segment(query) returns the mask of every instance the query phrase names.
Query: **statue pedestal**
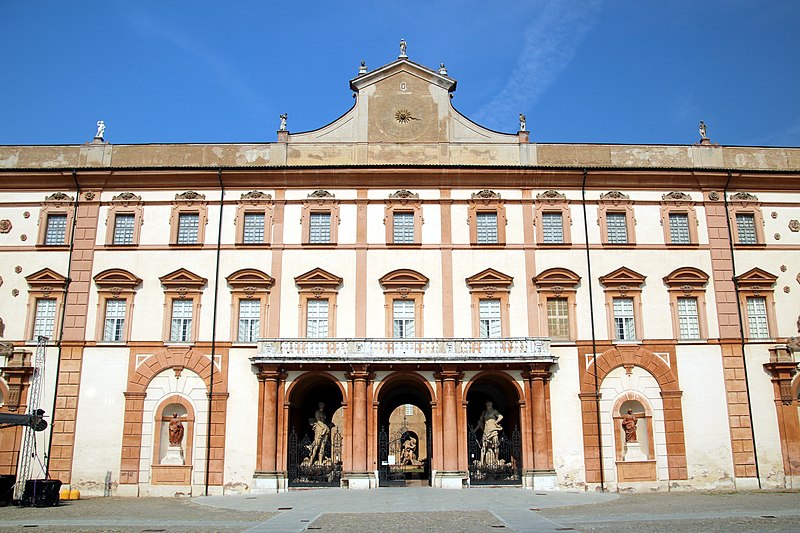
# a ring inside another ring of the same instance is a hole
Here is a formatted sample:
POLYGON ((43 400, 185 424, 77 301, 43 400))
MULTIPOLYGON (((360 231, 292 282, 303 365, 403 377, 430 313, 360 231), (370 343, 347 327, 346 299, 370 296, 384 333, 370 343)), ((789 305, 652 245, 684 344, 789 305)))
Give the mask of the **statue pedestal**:
POLYGON ((624 461, 647 461, 648 459, 646 455, 642 452, 640 444, 637 442, 630 442, 625 444, 624 461))
POLYGON ((184 460, 183 451, 181 446, 169 446, 166 453, 165 457, 161 460, 160 465, 184 465, 184 460))

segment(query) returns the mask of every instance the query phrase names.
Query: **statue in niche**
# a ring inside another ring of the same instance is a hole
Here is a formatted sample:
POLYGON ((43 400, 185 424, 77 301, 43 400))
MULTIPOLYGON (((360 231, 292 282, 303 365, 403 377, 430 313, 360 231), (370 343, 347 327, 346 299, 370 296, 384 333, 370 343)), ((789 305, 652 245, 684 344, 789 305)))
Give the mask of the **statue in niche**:
POLYGON ((503 415, 493 408, 493 404, 490 400, 485 403, 485 409, 482 413, 478 423, 482 428, 483 431, 480 463, 485 465, 498 462, 499 457, 500 432, 504 429, 499 424, 503 420, 503 415))
POLYGON ((413 465, 417 464, 416 455, 417 445, 417 441, 412 435, 403 443, 401 452, 400 457, 400 465, 413 465))
POLYGON ((178 419, 178 414, 174 413, 172 418, 169 423, 169 442, 170 446, 179 447, 181 446, 184 436, 184 427, 180 419, 178 419))
POLYGON ((106 127, 103 120, 99 120, 96 124, 97 124, 97 131, 95 137, 97 139, 103 139, 104 137, 104 132, 106 127))
POLYGON ((622 417, 622 427, 625 433, 625 443, 637 443, 638 441, 636 430, 638 421, 635 415, 633 414, 631 409, 628 409, 626 414, 622 417))
POLYGON ((329 458, 326 457, 326 445, 330 435, 330 427, 327 422, 327 418, 324 412, 325 404, 319 401, 318 406, 313 418, 308 420, 314 432, 314 441, 309 445, 310 454, 306 461, 310 464, 326 464, 329 458))

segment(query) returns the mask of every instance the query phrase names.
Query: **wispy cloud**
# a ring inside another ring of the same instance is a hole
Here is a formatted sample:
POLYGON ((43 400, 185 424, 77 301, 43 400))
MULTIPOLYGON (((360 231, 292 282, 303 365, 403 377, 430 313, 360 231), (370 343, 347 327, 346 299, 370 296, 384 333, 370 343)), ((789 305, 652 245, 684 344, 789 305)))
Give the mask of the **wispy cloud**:
POLYGON ((522 50, 519 54, 516 67, 499 93, 476 114, 477 121, 491 127, 498 129, 507 124, 520 112, 531 109, 542 94, 549 87, 572 60, 581 40, 592 27, 599 7, 599 2, 595 0, 586 0, 565 2, 561 0, 550 0, 544 7, 540 13, 527 28, 524 35, 522 50))
POLYGON ((265 102, 259 93, 250 86, 243 76, 230 65, 219 52, 202 43, 185 30, 156 19, 134 7, 129 13, 129 18, 132 25, 136 30, 150 37, 156 37, 170 44, 187 55, 193 57, 201 63, 212 75, 208 77, 214 80, 240 104, 250 112, 265 108, 265 102))

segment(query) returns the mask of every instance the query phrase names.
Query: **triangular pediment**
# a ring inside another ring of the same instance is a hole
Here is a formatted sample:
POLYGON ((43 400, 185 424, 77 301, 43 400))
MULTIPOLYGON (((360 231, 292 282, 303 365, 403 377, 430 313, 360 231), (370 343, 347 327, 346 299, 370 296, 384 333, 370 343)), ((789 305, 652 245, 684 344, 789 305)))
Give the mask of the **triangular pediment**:
POLYGON ((27 282, 31 287, 44 286, 64 286, 66 282, 66 277, 63 276, 49 268, 45 268, 25 277, 27 282))
POLYGON ((645 282, 646 277, 626 267, 620 267, 612 272, 599 278, 600 282, 605 286, 617 286, 624 285, 638 287, 645 282))
POLYGON ((275 280, 267 274, 257 269, 248 268, 239 270, 226 277, 226 279, 231 287, 238 287, 251 286, 264 288, 273 286, 275 280))
POLYGON ((507 287, 511 285, 513 281, 513 277, 504 274, 491 268, 489 268, 470 277, 466 278, 466 283, 472 288, 491 286, 498 287, 507 287))
POLYGON ((669 286, 680 286, 684 285, 699 286, 703 286, 708 282, 709 276, 701 270, 693 267, 683 267, 675 270, 663 278, 664 283, 669 286))
POLYGON ((771 286, 775 284, 777 280, 777 277, 757 267, 756 267, 734 278, 740 286, 744 285, 753 286, 771 286))
POLYGON ((357 92, 397 74, 403 72, 437 86, 449 92, 456 90, 457 82, 445 75, 440 74, 436 71, 406 59, 398 59, 390 63, 361 75, 358 76, 350 81, 350 85, 351 89, 357 92))
POLYGON ((198 288, 204 286, 208 280, 184 268, 179 269, 159 278, 163 286, 190 286, 198 288))
POLYGON ((295 278, 296 284, 302 287, 314 286, 327 287, 332 288, 337 287, 342 283, 343 279, 328 272, 321 268, 318 267, 295 278))
POLYGON ((547 286, 548 287, 556 286, 573 287, 579 283, 581 278, 575 273, 568 269, 559 267, 545 270, 532 279, 533 283, 541 287, 547 286))
POLYGON ((115 286, 129 288, 133 288, 139 285, 142 281, 141 279, 126 270, 116 268, 106 270, 98 274, 94 278, 95 282, 98 287, 113 287, 115 286))
POLYGON ((399 269, 388 273, 378 280, 384 289, 402 287, 406 287, 420 289, 427 285, 429 281, 427 277, 411 269, 399 269))

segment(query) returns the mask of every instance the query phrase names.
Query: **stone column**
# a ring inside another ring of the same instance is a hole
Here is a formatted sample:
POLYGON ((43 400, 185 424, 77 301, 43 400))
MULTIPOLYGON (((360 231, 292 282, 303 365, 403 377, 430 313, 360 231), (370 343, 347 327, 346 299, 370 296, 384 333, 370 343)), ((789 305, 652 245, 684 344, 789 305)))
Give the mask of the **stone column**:
POLYGON ((444 369, 435 376, 441 381, 442 399, 442 433, 441 437, 443 442, 443 471, 438 473, 439 480, 435 480, 435 484, 445 488, 461 488, 467 476, 466 472, 458 470, 459 466, 458 448, 459 416, 457 387, 463 374, 455 369, 444 369))
POLYGON ((349 489, 372 488, 375 484, 374 473, 369 471, 367 467, 367 453, 368 445, 367 440, 368 430, 367 426, 368 412, 367 389, 371 376, 366 365, 352 366, 352 371, 348 373, 348 377, 351 381, 352 398, 351 457, 351 471, 344 474, 349 489))
POLYGON ((261 367, 258 374, 259 386, 259 439, 257 447, 257 459, 254 488, 258 492, 278 492, 286 489, 285 476, 283 469, 278 467, 277 455, 278 445, 278 405, 279 387, 287 375, 276 367, 261 367))

